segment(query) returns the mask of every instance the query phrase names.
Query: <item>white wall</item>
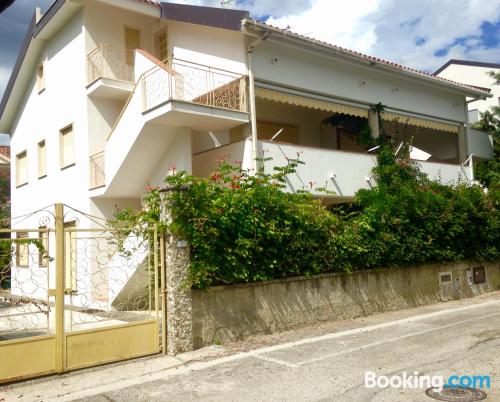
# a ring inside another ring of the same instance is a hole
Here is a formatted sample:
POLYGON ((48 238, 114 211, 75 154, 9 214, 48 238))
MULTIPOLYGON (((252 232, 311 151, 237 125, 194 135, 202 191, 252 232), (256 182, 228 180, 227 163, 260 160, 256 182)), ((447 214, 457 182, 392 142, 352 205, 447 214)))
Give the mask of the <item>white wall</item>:
POLYGON ((244 37, 242 33, 209 27, 201 26, 173 21, 168 21, 168 30, 169 54, 175 58, 193 62, 245 75, 247 71, 246 66, 246 55, 244 43, 244 37))
POLYGON ((268 39, 255 49, 253 55, 254 72, 256 79, 343 98, 348 100, 373 104, 380 102, 389 107, 412 112, 461 122, 465 121, 463 106, 466 97, 446 91, 424 83, 376 71, 369 66, 364 67, 333 60, 289 47, 279 45, 268 39), (365 86, 359 83, 366 82, 365 86))
POLYGON ((152 18, 119 8, 95 2, 86 2, 85 7, 84 23, 87 30, 86 41, 86 52, 87 54, 102 43, 108 44, 117 50, 121 50, 125 49, 125 27, 129 27, 140 31, 140 47, 143 49, 153 53, 153 33, 155 28, 159 27, 159 19, 152 18))
MULTIPOLYGON (((56 202, 62 202, 80 209, 88 209, 88 137, 86 108, 87 104, 85 88, 86 79, 84 30, 83 25, 83 13, 79 12, 46 44, 39 61, 45 60, 45 79, 46 89, 39 94, 36 87, 35 71, 24 102, 19 109, 18 116, 12 131, 13 135, 11 140, 13 166, 12 183, 12 216, 17 216, 56 202), (60 170, 60 130, 73 123, 76 165, 60 170), (28 159, 28 184, 16 189, 15 155, 27 149, 28 159), (38 180, 37 143, 42 140, 46 142, 47 177, 38 180)), ((38 226, 38 222, 32 221, 24 224, 38 226)))
POLYGON ((458 82, 470 85, 478 86, 491 89, 493 97, 485 100, 477 101, 470 103, 468 107, 470 111, 476 109, 480 112, 483 112, 487 110, 491 107, 500 105, 500 85, 493 85, 493 79, 488 74, 489 71, 494 71, 499 74, 500 70, 488 67, 452 64, 438 74, 438 76, 458 82))

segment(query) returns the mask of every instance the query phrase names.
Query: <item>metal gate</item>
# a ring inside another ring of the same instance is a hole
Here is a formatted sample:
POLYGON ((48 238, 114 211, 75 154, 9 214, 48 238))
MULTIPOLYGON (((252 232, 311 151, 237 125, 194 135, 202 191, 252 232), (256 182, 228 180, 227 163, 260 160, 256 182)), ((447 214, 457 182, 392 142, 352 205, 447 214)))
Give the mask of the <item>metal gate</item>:
POLYGON ((31 224, 29 229, 13 221, 11 229, 0 229, 0 383, 44 374, 55 373, 157 353, 160 349, 161 322, 165 280, 160 255, 164 243, 155 226, 143 226, 140 230, 123 227, 110 227, 96 218, 57 203, 54 208, 44 210, 25 216, 22 220, 31 224))

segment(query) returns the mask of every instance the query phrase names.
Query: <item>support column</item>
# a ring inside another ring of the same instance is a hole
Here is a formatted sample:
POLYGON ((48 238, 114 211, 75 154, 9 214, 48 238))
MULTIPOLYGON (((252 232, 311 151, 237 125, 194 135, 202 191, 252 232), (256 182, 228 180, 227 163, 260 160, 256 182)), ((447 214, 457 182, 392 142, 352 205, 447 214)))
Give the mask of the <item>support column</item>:
MULTIPOLYGON (((167 354, 174 355, 193 350, 192 302, 192 298, 191 287, 188 281, 188 269, 190 261, 190 254, 187 242, 179 238, 174 234, 169 231, 165 232, 165 262, 164 260, 166 275, 165 281, 166 301, 166 323, 167 345, 167 354)), ((162 193, 161 216, 162 223, 169 224, 172 222, 171 208, 171 202, 168 196, 170 191, 182 191, 178 189, 167 189, 162 193)))
POLYGON ((371 134, 373 138, 378 138, 380 134, 379 119, 379 115, 377 111, 370 108, 368 112, 368 122, 371 129, 371 134))

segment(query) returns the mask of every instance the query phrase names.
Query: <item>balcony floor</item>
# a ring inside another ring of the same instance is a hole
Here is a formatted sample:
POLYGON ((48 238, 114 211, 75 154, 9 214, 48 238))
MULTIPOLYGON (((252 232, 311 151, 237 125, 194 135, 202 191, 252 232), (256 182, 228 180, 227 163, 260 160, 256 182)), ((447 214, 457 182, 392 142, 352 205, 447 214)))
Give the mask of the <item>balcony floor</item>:
POLYGON ((134 84, 130 82, 106 78, 99 78, 87 86, 87 95, 93 97, 112 99, 120 100, 125 101, 130 95, 133 91, 135 86, 134 84))
POLYGON ((204 131, 216 131, 229 129, 249 122, 249 114, 245 112, 219 108, 189 102, 174 100, 169 100, 142 113, 147 123, 162 124, 175 127, 188 127, 195 130, 204 131))

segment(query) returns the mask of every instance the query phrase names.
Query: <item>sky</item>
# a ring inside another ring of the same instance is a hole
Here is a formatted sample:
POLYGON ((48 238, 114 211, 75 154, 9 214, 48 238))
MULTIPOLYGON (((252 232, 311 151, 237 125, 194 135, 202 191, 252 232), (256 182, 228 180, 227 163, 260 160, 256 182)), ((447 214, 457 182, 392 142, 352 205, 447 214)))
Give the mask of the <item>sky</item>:
MULTIPOLYGON (((433 72, 451 58, 500 63, 500 0, 273 0, 178 0, 179 3, 198 5, 244 9, 250 11, 252 17, 276 26, 347 48, 402 64, 406 66, 429 72, 433 72)), ((53 0, 18 0, 0 15, 0 98, 3 94, 36 4, 46 11, 53 0)), ((0 138, 0 144, 6 140, 0 138)))

